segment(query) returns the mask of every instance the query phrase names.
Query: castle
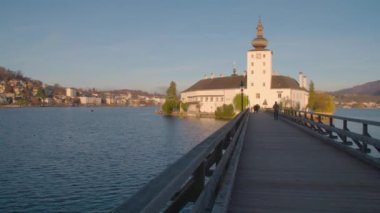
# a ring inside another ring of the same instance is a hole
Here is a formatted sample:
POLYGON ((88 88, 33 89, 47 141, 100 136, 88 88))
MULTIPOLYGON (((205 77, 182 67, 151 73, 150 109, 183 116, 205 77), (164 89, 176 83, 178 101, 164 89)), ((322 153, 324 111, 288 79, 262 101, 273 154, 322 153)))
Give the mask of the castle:
POLYGON ((305 109, 308 103, 308 85, 306 77, 302 72, 299 73, 298 82, 293 78, 276 74, 272 69, 272 60, 273 52, 267 48, 268 42, 264 37, 264 27, 260 18, 256 28, 256 37, 252 41, 252 49, 247 51, 247 67, 246 72, 242 75, 237 75, 235 68, 231 76, 212 76, 199 81, 181 93, 181 101, 188 104, 188 112, 214 113, 217 107, 227 104, 233 104, 234 97, 242 92, 249 97, 249 108, 257 104, 264 108, 271 108, 276 101, 284 106, 300 109, 305 109))

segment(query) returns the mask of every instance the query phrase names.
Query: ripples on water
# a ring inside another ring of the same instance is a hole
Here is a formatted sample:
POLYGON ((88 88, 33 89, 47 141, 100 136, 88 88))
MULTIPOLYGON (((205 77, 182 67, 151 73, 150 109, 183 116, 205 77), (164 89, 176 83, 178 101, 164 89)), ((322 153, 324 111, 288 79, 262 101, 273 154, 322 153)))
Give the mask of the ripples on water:
POLYGON ((106 212, 115 207, 129 197, 151 179, 218 128, 222 126, 224 122, 207 119, 183 119, 159 116, 154 114, 155 108, 25 108, 21 109, 0 109, 0 212, 106 212))

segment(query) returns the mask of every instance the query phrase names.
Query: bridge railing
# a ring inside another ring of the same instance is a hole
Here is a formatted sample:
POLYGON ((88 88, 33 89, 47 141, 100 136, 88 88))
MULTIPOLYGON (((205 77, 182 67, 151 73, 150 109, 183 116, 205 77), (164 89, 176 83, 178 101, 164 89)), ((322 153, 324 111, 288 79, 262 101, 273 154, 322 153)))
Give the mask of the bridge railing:
POLYGON ((186 206, 191 208, 193 212, 199 212, 212 208, 221 185, 232 158, 238 149, 236 148, 238 143, 244 135, 249 113, 246 111, 237 116, 215 132, 170 166, 126 201, 111 212, 178 212, 186 206))
POLYGON ((331 141, 343 146, 345 150, 356 156, 358 156, 380 168, 380 139, 372 136, 369 131, 370 128, 380 130, 380 122, 346 117, 327 114, 293 110, 289 109, 284 109, 279 113, 284 117, 300 125, 304 126, 317 133, 327 138, 331 141), (352 127, 356 127, 356 130, 350 129, 352 127))

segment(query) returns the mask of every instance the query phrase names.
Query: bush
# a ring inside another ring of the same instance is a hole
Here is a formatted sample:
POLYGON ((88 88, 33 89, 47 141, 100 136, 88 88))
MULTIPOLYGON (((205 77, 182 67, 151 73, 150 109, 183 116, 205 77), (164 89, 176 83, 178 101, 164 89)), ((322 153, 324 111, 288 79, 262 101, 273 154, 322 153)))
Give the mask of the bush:
POLYGON ((18 99, 17 101, 16 99, 16 104, 19 105, 26 106, 24 105, 29 105, 30 103, 28 100, 24 99, 18 99))
POLYGON ((187 112, 188 108, 188 104, 186 103, 180 102, 181 109, 185 112, 187 112))
POLYGON ((231 104, 227 105, 225 104, 222 106, 217 108, 215 112, 215 118, 217 119, 228 120, 234 117, 235 114, 233 105, 231 104))

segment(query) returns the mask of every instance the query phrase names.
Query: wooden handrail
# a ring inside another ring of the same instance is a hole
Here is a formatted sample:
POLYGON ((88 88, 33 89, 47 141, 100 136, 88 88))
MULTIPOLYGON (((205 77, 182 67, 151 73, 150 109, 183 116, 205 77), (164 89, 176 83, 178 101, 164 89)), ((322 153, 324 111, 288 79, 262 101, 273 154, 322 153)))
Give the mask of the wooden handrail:
POLYGON ((369 162, 379 168, 380 168, 380 139, 372 137, 368 131, 368 126, 380 127, 380 122, 361 119, 351 118, 340 116, 318 113, 286 109, 281 111, 281 116, 289 120, 307 128, 315 133, 317 133, 337 145, 341 146, 346 151, 369 162), (362 125, 362 132, 351 132, 348 127, 348 122, 353 122, 362 125), (335 120, 341 120, 343 125, 340 129, 335 125, 335 120), (326 118, 325 123, 322 118, 326 118))
POLYGON ((287 111, 293 111, 295 112, 308 114, 332 118, 338 119, 341 120, 345 120, 358 123, 364 123, 369 124, 375 126, 379 126, 380 128, 380 122, 376 121, 368 120, 364 119, 360 119, 347 117, 335 115, 327 114, 323 113, 319 113, 307 111, 302 111, 287 109, 283 109, 282 112, 287 111))
POLYGON ((225 163, 220 162, 228 162, 233 152, 227 150, 233 150, 237 140, 244 126, 246 128, 247 117, 249 116, 248 110, 237 116, 212 134, 165 170, 126 201, 111 212, 178 212, 189 202, 199 202, 198 197, 202 194, 205 184, 207 176, 211 175, 210 179, 222 180, 225 172, 218 168, 222 167, 226 167, 225 163), (215 164, 215 169, 213 172, 210 168, 215 164))

